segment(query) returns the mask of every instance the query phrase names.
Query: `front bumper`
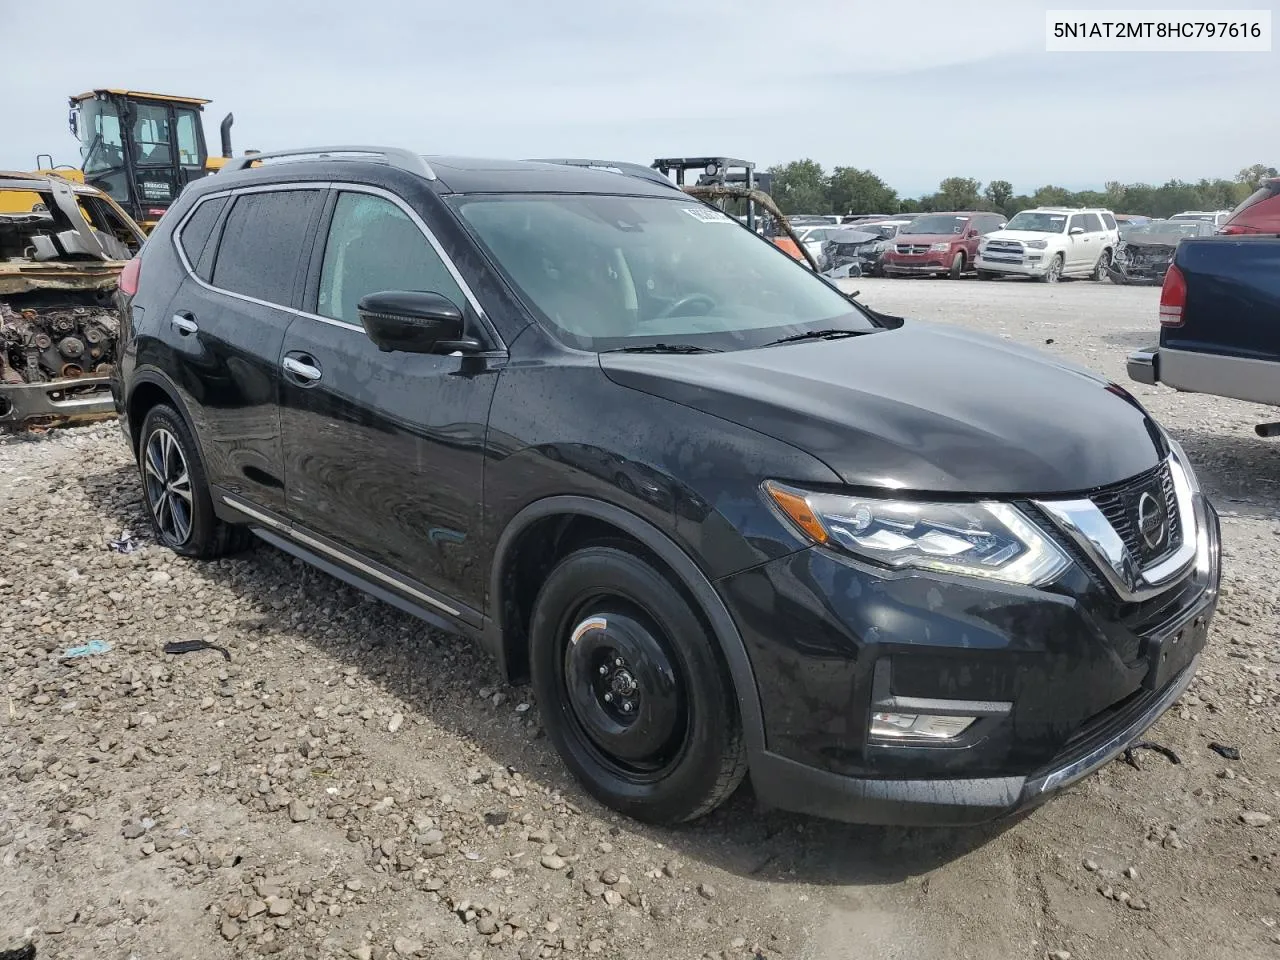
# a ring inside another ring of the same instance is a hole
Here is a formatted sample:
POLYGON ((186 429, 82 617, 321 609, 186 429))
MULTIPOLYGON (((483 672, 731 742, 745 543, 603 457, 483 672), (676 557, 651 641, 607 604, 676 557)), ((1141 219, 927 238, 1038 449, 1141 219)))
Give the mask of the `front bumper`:
POLYGON ((881 265, 885 274, 891 276, 926 275, 934 275, 947 272, 949 268, 949 261, 944 261, 943 257, 948 255, 939 254, 937 255, 924 255, 907 259, 892 259, 887 254, 881 261, 881 265))
POLYGON ((1033 277, 1043 276, 1047 269, 1050 256, 1044 253, 1024 255, 1015 259, 1012 255, 999 259, 991 259, 979 253, 974 262, 975 270, 1006 275, 1033 277), (1030 256, 1039 256, 1036 260, 1029 259, 1030 256))
POLYGON ((1051 590, 978 583, 966 578, 873 571, 813 547, 718 582, 748 649, 756 675, 765 727, 765 746, 750 758, 756 795, 767 805, 858 823, 941 825, 983 823, 1035 806, 1097 769, 1132 745, 1178 698, 1194 676, 1217 602, 1220 562, 1218 519, 1208 501, 1198 498, 1206 558, 1161 594, 1139 602, 1123 602, 1081 561, 1051 590), (1007 712, 956 745, 921 745, 876 741, 869 737, 870 716, 886 702, 882 674, 893 684, 886 693, 904 705, 929 700, 1007 706, 1007 712))
POLYGON ((109 376, 104 375, 29 384, 0 384, 0 427, 14 427, 29 421, 60 421, 76 419, 94 419, 115 415, 115 407, 109 387, 109 376))

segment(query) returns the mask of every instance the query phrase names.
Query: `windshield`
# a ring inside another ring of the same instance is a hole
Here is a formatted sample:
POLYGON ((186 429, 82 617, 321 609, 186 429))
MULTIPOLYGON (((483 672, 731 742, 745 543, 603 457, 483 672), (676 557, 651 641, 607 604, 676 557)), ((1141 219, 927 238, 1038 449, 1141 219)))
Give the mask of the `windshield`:
POLYGON ((919 235, 962 234, 969 221, 968 217, 944 215, 932 215, 917 218, 902 230, 903 234, 919 235))
POLYGON ((1005 230, 1046 233, 1062 233, 1065 227, 1067 219, 1065 215, 1039 212, 1024 211, 1017 214, 1007 223, 1005 230))
POLYGON ((83 170, 87 175, 124 167, 123 141, 118 113, 113 105, 108 102, 90 99, 81 104, 76 130, 79 136, 83 170))
POLYGON ((1156 221, 1131 227, 1126 230, 1126 237, 1131 238, 1145 235, 1182 236, 1201 236, 1202 229, 1198 220, 1187 219, 1182 221, 1156 221))
POLYGON ((575 348, 598 351, 663 344, 687 344, 710 350, 746 349, 817 329, 872 330, 875 324, 845 297, 769 242, 761 240, 724 213, 692 200, 589 195, 577 196, 513 195, 458 198, 452 202, 500 269, 557 337, 575 348))

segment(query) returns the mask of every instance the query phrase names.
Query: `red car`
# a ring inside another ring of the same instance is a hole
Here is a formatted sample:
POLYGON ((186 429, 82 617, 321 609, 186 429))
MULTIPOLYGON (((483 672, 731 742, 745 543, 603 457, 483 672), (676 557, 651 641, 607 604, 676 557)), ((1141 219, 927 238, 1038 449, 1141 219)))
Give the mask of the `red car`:
POLYGON ((1231 235, 1264 233, 1269 234, 1280 234, 1280 176, 1264 180, 1260 187, 1233 210, 1228 218, 1219 229, 1218 233, 1231 235))
POLYGON ((982 235, 1004 228, 1006 219, 1002 214, 983 212, 948 212, 921 215, 900 231, 882 258, 883 272, 889 276, 928 275, 945 275, 955 280, 971 269, 976 256, 978 241, 982 235))

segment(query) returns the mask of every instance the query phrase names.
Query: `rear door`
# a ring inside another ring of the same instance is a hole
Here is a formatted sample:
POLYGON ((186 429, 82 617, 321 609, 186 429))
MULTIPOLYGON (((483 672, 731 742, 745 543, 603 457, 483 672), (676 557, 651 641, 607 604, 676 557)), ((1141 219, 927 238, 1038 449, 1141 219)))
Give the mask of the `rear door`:
POLYGON ((1086 241, 1085 245, 1088 254, 1084 264, 1089 270, 1093 269, 1108 246, 1108 235, 1100 216, 1095 213, 1085 213, 1084 217, 1085 235, 1086 241))
POLYGON ((285 332, 294 318, 303 269, 326 192, 318 185, 277 185, 203 199, 181 223, 175 235, 188 273, 170 305, 165 331, 174 351, 174 373, 192 402, 191 414, 201 440, 210 482, 229 494, 279 513, 285 510, 283 452, 280 433, 279 360, 285 332))
POLYGON ((406 202, 384 191, 354 185, 337 187, 312 260, 305 315, 295 319, 286 334, 282 361, 290 367, 282 374, 283 426, 289 511, 320 551, 457 619, 478 623, 483 597, 485 570, 476 557, 483 510, 483 447, 489 407, 501 365, 471 357, 380 351, 363 330, 356 306, 366 294, 392 290, 432 291, 446 296, 462 309, 470 330, 485 340, 477 303, 416 212, 406 202))

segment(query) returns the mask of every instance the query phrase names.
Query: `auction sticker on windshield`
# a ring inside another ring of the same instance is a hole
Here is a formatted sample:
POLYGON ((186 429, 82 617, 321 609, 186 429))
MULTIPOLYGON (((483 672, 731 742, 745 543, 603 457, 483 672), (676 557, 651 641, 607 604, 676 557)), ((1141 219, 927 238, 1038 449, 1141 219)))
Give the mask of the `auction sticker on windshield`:
POLYGON ((704 223, 734 223, 733 218, 716 209, 708 207, 684 207, 684 212, 704 223))

